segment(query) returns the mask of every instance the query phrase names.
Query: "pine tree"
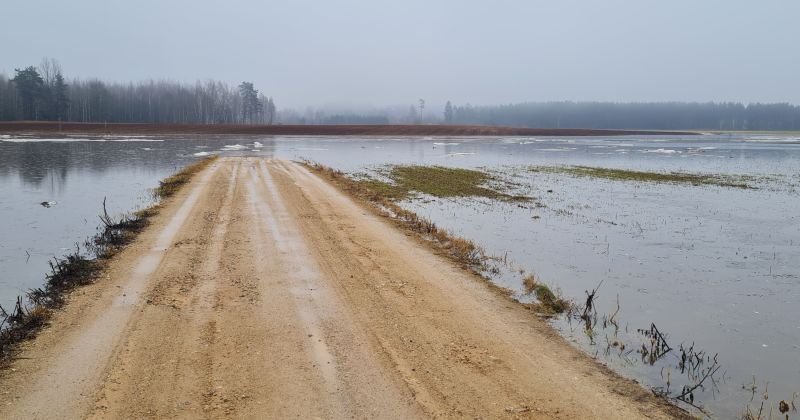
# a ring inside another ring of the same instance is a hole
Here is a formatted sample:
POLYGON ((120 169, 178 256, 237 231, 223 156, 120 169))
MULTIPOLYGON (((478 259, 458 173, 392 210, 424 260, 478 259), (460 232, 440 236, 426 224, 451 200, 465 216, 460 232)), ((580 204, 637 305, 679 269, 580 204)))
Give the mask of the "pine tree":
POLYGON ((44 81, 34 66, 30 66, 24 69, 15 69, 15 76, 12 80, 15 85, 22 103, 22 114, 24 119, 31 120, 38 120, 39 118, 42 97, 44 89, 44 81))
POLYGON ((55 79, 52 90, 52 94, 54 117, 60 121, 67 119, 67 114, 69 103, 69 99, 67 90, 68 86, 65 82, 61 72, 56 73, 55 79))
POLYGON ((445 123, 450 124, 453 122, 454 112, 453 107, 450 101, 447 101, 444 110, 444 115, 445 123))
POLYGON ((263 103, 258 99, 258 90, 255 89, 253 83, 249 82, 242 82, 239 86, 239 90, 242 101, 242 119, 244 123, 253 123, 256 117, 261 111, 263 107, 263 103))

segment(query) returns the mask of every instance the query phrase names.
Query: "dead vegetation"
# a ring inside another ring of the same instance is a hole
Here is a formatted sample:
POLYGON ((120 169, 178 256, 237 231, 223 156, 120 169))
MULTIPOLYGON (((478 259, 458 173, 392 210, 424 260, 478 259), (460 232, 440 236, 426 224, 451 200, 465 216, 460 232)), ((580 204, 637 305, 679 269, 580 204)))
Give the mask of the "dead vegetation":
MULTIPOLYGON (((394 174, 398 186, 368 178, 353 179, 341 171, 313 162, 303 162, 306 167, 323 176, 348 194, 377 206, 382 212, 400 223, 404 227, 420 235, 442 250, 455 261, 485 278, 486 270, 491 270, 486 263, 490 260, 502 261, 498 258, 487 256, 483 249, 467 239, 456 236, 450 232, 437 226, 431 221, 401 207, 396 201, 407 197, 407 191, 419 191, 436 196, 450 197, 472 192, 486 193, 480 189, 480 185, 492 176, 479 171, 434 167, 411 166, 391 168, 400 170, 394 174), (430 180, 437 179, 450 187, 433 186, 430 180), (448 175, 454 175, 457 181, 441 180, 448 175)), ((538 302, 525 305, 530 309, 544 316, 550 316, 564 312, 570 307, 571 303, 557 295, 548 287, 530 276, 532 284, 530 294, 534 292, 538 302)), ((491 192, 491 197, 502 199, 499 192, 491 192)), ((501 288, 490 281, 486 283, 495 288, 501 288)), ((513 293, 509 290, 503 289, 504 293, 509 296, 513 293)), ((505 195, 504 198, 517 199, 512 196, 505 195)))
MULTIPOLYGON (((33 338, 48 322, 53 311, 62 306, 68 293, 77 287, 94 282, 105 267, 109 260, 133 240, 148 224, 150 218, 158 214, 162 204, 158 203, 149 208, 115 218, 107 213, 105 198, 102 204, 103 210, 99 217, 102 224, 98 227, 98 233, 84 242, 83 253, 80 245, 76 244, 75 250, 61 258, 54 258, 50 263, 50 272, 46 274, 44 286, 29 290, 24 298, 18 297, 13 309, 10 313, 0 306, 0 364, 4 365, 13 355, 22 341, 33 338)), ((188 166, 164 180, 160 184, 154 191, 154 198, 161 200, 172 196, 196 174, 214 161, 217 157, 213 156, 188 166)))
POLYGON ((159 186, 154 190, 154 194, 157 198, 162 199, 170 197, 179 191, 182 186, 189 182, 194 175, 204 169, 214 161, 218 157, 214 156, 209 157, 187 166, 181 170, 161 181, 159 186))

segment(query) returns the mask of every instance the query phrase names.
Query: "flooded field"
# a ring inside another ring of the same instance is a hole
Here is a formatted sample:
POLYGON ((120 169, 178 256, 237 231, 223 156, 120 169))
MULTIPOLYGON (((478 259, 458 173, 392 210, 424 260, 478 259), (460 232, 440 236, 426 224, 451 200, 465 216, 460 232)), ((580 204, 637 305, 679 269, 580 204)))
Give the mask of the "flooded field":
POLYGON ((49 258, 62 255, 95 231, 104 196, 112 213, 149 205, 148 189, 177 168, 207 154, 258 155, 319 162, 357 176, 368 174, 379 178, 389 165, 427 165, 479 169, 511 185, 509 193, 533 197, 529 202, 478 197, 435 197, 417 194, 401 201, 403 206, 476 243, 504 263, 491 277, 496 283, 514 290, 518 299, 526 301, 522 279, 528 273, 581 305, 590 291, 597 290, 589 323, 577 316, 554 318, 552 323, 576 344, 626 375, 660 392, 704 408, 719 417, 738 417, 749 403, 757 410, 767 391, 769 407, 800 392, 800 199, 800 137, 727 135, 686 137, 540 138, 433 138, 171 137, 38 139, 26 137, 0 137, 0 231, 0 304, 7 308, 19 294, 42 283, 49 258))

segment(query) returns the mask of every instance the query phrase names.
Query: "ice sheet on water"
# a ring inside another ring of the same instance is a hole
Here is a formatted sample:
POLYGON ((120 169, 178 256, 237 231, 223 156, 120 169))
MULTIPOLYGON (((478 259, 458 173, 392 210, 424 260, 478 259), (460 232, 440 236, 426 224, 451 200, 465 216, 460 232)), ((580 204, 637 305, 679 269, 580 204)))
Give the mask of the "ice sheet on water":
POLYGON ((49 142, 67 143, 80 142, 163 142, 163 139, 128 138, 110 138, 106 137, 98 138, 71 137, 59 138, 44 138, 14 137, 7 135, 0 136, 0 141, 16 143, 49 142))
POLYGON ((235 151, 240 150, 247 149, 247 147, 239 144, 236 144, 232 145, 227 145, 223 146, 221 150, 226 151, 235 151))
POLYGON ((139 138, 121 138, 117 139, 113 139, 108 141, 117 142, 162 142, 165 140, 161 139, 139 138))
POLYGON ((682 153, 681 151, 670 149, 658 148, 660 149, 653 149, 643 150, 642 153, 652 153, 671 154, 678 154, 682 153))
POLYGON ((537 149, 538 151, 553 152, 563 152, 575 150, 577 149, 573 147, 564 147, 562 148, 543 148, 537 149))
POLYGON ((85 138, 29 138, 9 137, 7 138, 0 138, 0 141, 12 143, 29 143, 52 142, 64 143, 75 142, 104 142, 108 140, 100 138, 93 139, 85 138))

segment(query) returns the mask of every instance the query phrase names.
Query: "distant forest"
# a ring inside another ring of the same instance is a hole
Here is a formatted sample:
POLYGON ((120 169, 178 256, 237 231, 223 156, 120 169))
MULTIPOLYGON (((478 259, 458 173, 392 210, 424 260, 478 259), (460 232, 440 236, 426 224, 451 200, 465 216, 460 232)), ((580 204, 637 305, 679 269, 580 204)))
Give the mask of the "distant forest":
POLYGON ((66 81, 58 61, 45 59, 40 65, 16 69, 13 78, 0 73, 0 121, 28 120, 47 121, 96 122, 231 124, 271 124, 275 121, 276 109, 273 99, 259 92, 252 83, 244 82, 235 87, 219 81, 209 81, 189 84, 167 81, 150 81, 135 83, 109 83, 94 79, 66 81))
POLYGON ((671 102, 636 103, 592 102, 533 102, 491 106, 454 105, 448 101, 443 109, 426 108, 424 100, 420 99, 417 104, 406 107, 401 106, 359 113, 340 109, 332 110, 309 108, 303 113, 288 109, 281 110, 279 121, 285 124, 440 124, 505 126, 535 128, 614 129, 649 130, 722 130, 789 131, 800 130, 800 107, 786 103, 768 104, 715 103, 671 102))
POLYGON ((57 61, 45 58, 40 65, 15 70, 13 76, 0 74, 0 121, 25 120, 87 122, 220 124, 435 124, 486 125, 541 128, 692 130, 754 130, 791 131, 800 130, 800 106, 784 103, 769 104, 660 102, 644 103, 584 102, 533 102, 503 105, 453 105, 448 101, 442 112, 427 106, 422 98, 408 108, 398 107, 370 111, 364 114, 340 109, 333 112, 310 108, 303 113, 288 109, 278 114, 274 101, 262 93, 249 81, 235 86, 212 80, 190 84, 168 81, 149 81, 134 83, 109 83, 94 79, 78 79, 66 80, 57 61))
POLYGON ((547 128, 629 129, 684 130, 688 129, 717 130, 781 130, 785 131, 800 130, 800 107, 785 103, 772 104, 710 103, 686 103, 678 102, 644 103, 576 102, 539 102, 492 106, 453 106, 448 101, 443 114, 446 124, 502 125, 507 126, 547 128))

